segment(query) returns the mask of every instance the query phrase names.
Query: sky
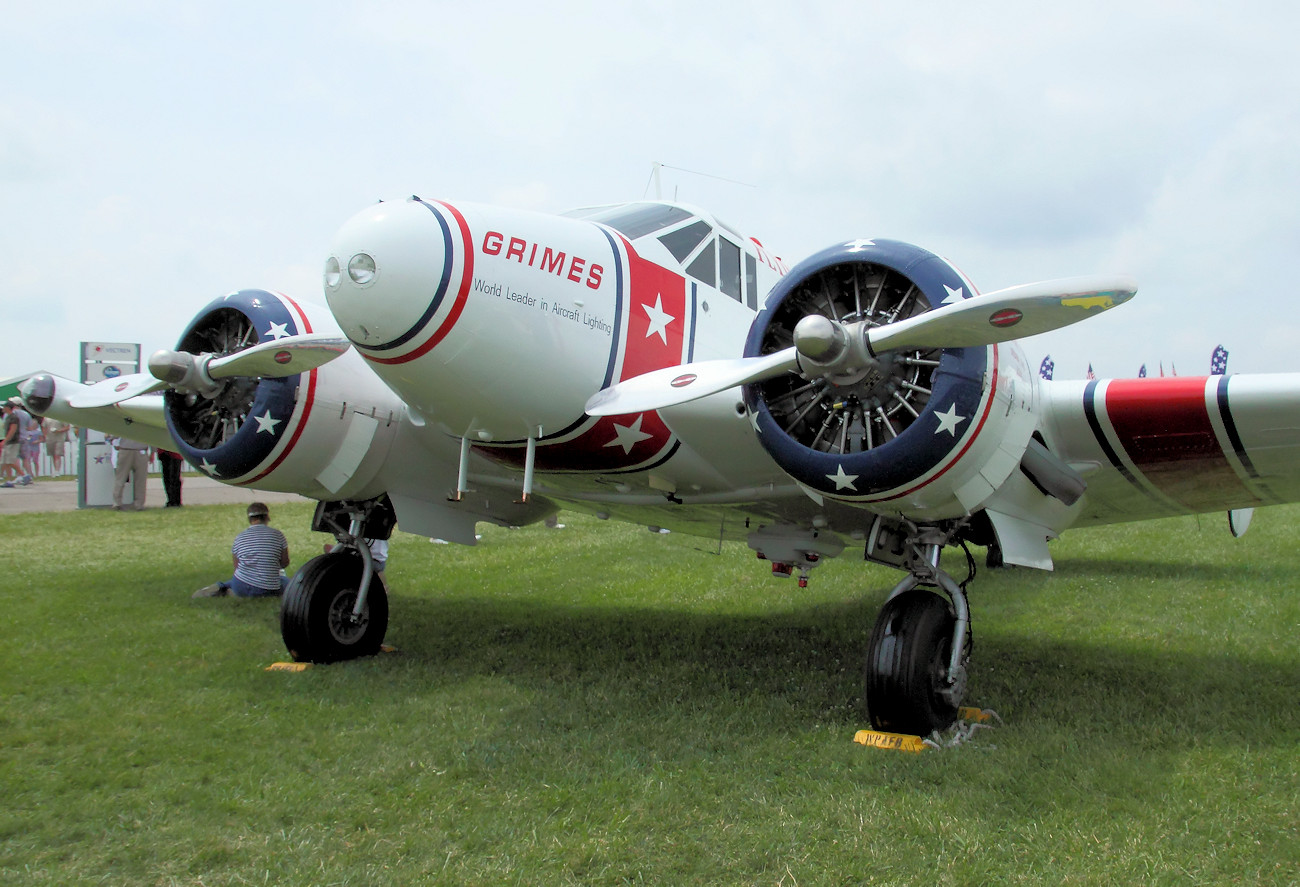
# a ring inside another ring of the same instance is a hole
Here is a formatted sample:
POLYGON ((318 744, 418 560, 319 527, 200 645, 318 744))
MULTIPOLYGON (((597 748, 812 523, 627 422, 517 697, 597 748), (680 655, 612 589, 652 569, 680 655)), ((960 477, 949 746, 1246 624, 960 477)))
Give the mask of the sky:
POLYGON ((652 162, 663 162, 663 194, 707 208, 793 263, 836 241, 877 236, 911 241, 948 258, 984 292, 1021 283, 1086 274, 1129 274, 1140 283, 1137 298, 1101 317, 1021 343, 1032 364, 1051 353, 1058 378, 1136 375, 1139 367, 1204 375, 1215 345, 1228 347, 1231 372, 1300 372, 1300 327, 1289 290, 1300 256, 1300 5, 1246 0, 1230 5, 1135 0, 1081 4, 878 2, 441 3, 437 2, 46 2, 6 9, 0 87, 0 239, 8 268, 0 324, 0 380, 43 368, 76 379, 81 341, 139 342, 145 354, 170 346, 205 303, 234 289, 264 287, 322 304, 321 271, 333 233, 373 201, 417 195, 550 211, 647 197, 652 162))

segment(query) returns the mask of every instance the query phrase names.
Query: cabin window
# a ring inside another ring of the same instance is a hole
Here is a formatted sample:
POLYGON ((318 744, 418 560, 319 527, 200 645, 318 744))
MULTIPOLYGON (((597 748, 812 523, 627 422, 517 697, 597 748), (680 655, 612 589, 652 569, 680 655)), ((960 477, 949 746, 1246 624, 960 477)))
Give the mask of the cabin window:
POLYGON ((756 259, 753 255, 745 254, 745 280, 746 302, 749 307, 754 310, 758 310, 758 289, 756 263, 756 259))
POLYGON ((741 255, 740 247, 725 238, 719 238, 719 287, 724 294, 738 301, 742 300, 741 255))

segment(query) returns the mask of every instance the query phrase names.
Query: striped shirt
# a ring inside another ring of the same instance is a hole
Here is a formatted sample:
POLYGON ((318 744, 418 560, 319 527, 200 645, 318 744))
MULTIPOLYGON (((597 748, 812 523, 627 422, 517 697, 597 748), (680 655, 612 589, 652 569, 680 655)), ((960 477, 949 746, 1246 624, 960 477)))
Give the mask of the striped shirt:
POLYGON ((238 565, 234 572, 234 577, 252 586, 263 589, 279 589, 282 557, 287 550, 287 542, 281 531, 266 524, 252 524, 236 536, 232 545, 232 553, 238 560, 238 565))

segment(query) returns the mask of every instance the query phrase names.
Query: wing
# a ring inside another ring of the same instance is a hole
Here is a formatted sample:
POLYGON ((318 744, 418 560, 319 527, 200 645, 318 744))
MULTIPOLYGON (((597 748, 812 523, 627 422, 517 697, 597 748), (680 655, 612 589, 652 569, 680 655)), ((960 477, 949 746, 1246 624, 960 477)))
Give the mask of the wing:
POLYGON ((1088 489, 1075 525, 1102 524, 1183 514, 1245 508, 1300 500, 1300 374, 1156 378, 1049 383, 1045 387, 1045 416, 1043 428, 1060 456, 1086 479, 1088 489))

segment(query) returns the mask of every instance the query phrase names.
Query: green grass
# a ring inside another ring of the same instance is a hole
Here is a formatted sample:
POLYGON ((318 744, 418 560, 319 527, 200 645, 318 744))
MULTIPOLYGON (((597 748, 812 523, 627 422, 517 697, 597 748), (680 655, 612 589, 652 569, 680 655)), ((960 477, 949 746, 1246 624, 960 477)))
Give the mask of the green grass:
MULTIPOLYGON (((808 589, 770 578, 748 550, 730 545, 717 557, 707 542, 565 515, 566 530, 488 528, 476 550, 399 534, 392 545, 390 640, 401 652, 291 675, 263 670, 283 657, 276 600, 190 600, 189 592, 229 572, 228 541, 241 526, 243 509, 213 507, 126 514, 96 512, 2 517, 4 631, 0 659, 0 884, 553 884, 1293 884, 1300 881, 1300 604, 1299 507, 1260 512, 1248 537, 1233 541, 1221 516, 1073 532, 1054 546, 1059 572, 982 571, 972 594, 976 636, 970 702, 997 709, 1007 724, 958 749, 912 756, 864 748, 850 739, 867 722, 860 706, 861 659, 874 616, 899 574, 845 557, 817 568, 808 589)), ((274 508, 298 564, 321 550, 306 504, 274 508)))

